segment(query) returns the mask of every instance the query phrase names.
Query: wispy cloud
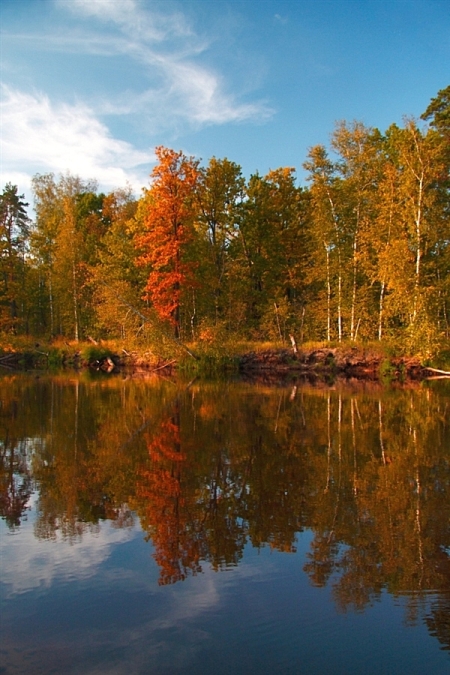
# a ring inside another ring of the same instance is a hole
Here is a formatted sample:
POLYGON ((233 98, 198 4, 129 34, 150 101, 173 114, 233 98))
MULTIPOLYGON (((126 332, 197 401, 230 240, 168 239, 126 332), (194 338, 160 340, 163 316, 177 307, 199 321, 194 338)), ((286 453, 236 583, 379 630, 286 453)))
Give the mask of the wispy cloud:
POLYGON ((10 175, 24 175, 23 167, 27 166, 30 173, 41 172, 71 172, 86 178, 95 178, 103 188, 113 188, 129 182, 136 191, 142 186, 144 177, 149 171, 149 165, 154 159, 154 154, 137 150, 127 142, 113 138, 105 125, 98 120, 92 110, 83 103, 73 105, 52 103, 47 96, 39 93, 25 93, 3 86, 1 90, 2 142, 2 181, 11 180, 10 175))
POLYGON ((275 23, 276 22, 282 24, 287 24, 288 20, 287 17, 281 15, 277 13, 274 16, 275 23))
MULTIPOLYGON (((78 47, 108 50, 112 53, 125 54, 143 67, 146 79, 150 79, 153 85, 134 95, 131 100, 128 95, 128 112, 142 113, 145 105, 152 101, 151 114, 153 124, 167 126, 173 121, 183 120, 196 126, 268 119, 274 111, 263 102, 243 103, 225 89, 224 77, 198 60, 202 58, 206 59, 208 51, 212 47, 207 39, 195 33, 184 15, 178 12, 159 13, 133 0, 73 0, 69 3, 57 0, 59 5, 69 9, 82 17, 92 17, 106 25, 112 26, 119 31, 120 38, 115 32, 102 35, 98 40, 82 40, 78 47)), ((123 114, 124 106, 119 104, 117 111, 123 114)))
POLYGON ((164 12, 150 11, 134 0, 69 0, 56 0, 57 6, 85 16, 99 19, 103 22, 112 22, 118 26, 133 39, 160 42, 171 36, 182 37, 193 35, 183 14, 179 12, 164 12))

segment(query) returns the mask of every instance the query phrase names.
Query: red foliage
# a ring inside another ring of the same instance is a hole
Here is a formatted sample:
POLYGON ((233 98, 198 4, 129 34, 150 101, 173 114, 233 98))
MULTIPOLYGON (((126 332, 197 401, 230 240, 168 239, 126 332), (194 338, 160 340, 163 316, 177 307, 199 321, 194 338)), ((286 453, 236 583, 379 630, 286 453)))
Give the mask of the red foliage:
POLYGON ((194 234, 194 194, 199 177, 198 162, 178 152, 161 146, 155 149, 159 161, 152 173, 152 183, 148 193, 147 210, 144 220, 144 231, 136 237, 136 244, 143 251, 137 262, 142 265, 149 265, 150 270, 146 285, 144 299, 150 300, 161 319, 169 321, 174 327, 176 336, 179 337, 180 305, 182 292, 185 287, 193 284, 195 263, 186 260, 186 254, 194 234))
POLYGON ((154 557, 160 569, 160 585, 170 584, 185 579, 189 572, 195 574, 201 569, 199 543, 193 534, 189 511, 183 489, 182 476, 186 461, 186 456, 181 450, 179 410, 177 405, 171 416, 161 421, 159 427, 147 441, 151 464, 141 472, 141 479, 138 485, 137 496, 140 505, 138 509, 143 527, 148 530, 155 548, 154 557))

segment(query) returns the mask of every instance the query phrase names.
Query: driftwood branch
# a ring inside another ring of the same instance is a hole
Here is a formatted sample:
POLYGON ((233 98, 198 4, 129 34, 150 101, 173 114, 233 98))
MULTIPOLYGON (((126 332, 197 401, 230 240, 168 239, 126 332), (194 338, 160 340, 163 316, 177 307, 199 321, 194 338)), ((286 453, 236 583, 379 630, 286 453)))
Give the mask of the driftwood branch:
POLYGON ((157 367, 157 368, 152 369, 151 373, 152 372, 153 373, 162 369, 164 369, 170 366, 176 362, 177 361, 173 360, 169 362, 157 367))
POLYGON ((430 367, 424 367, 424 370, 432 372, 446 377, 450 377, 450 371, 447 371, 430 367))

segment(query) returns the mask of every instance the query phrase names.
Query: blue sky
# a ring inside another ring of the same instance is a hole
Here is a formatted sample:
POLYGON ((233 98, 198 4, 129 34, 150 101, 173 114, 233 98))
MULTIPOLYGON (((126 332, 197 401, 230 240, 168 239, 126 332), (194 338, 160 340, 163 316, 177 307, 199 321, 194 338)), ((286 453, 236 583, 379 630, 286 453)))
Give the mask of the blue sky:
POLYGON ((146 185, 153 163, 155 146, 164 145, 201 159, 205 165, 212 156, 231 159, 241 165, 245 176, 284 166, 296 167, 300 183, 305 183, 302 166, 310 146, 328 142, 336 120, 358 120, 384 131, 392 122, 402 123, 403 115, 419 117, 438 90, 450 85, 450 3, 446 0, 181 0, 0 0, 1 50, 1 131, 0 188, 10 181, 29 197, 30 178, 36 173, 67 172, 97 180, 101 190, 109 191, 129 183, 137 194, 146 185))

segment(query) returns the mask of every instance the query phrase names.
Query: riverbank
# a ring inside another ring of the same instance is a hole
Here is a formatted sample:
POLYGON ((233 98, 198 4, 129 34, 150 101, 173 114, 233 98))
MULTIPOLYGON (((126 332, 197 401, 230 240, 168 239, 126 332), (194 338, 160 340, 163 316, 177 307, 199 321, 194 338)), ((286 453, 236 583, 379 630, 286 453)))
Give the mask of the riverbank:
POLYGON ((449 371, 423 363, 418 356, 392 355, 384 348, 358 346, 306 346, 297 350, 268 346, 240 345, 240 349, 213 351, 192 347, 191 355, 157 356, 153 350, 130 350, 108 343, 80 345, 65 343, 63 347, 52 345, 44 346, 37 344, 24 350, 4 349, 0 352, 0 367, 4 369, 38 369, 59 368, 89 369, 108 373, 120 371, 172 372, 181 371, 196 374, 206 373, 213 374, 234 373, 249 377, 260 375, 266 378, 308 376, 316 378, 352 378, 376 381, 390 380, 394 381, 419 380, 433 376, 450 376, 449 371))
MULTIPOLYGON (((353 346, 351 347, 312 347, 298 348, 295 353, 293 349, 273 348, 250 350, 227 358, 222 356, 199 355, 197 362, 172 360, 155 363, 145 361, 142 357, 134 358, 133 354, 116 359, 116 363, 118 368, 144 368, 150 370, 175 370, 179 368, 193 371, 197 370, 232 371, 251 378, 259 375, 267 379, 303 376, 318 378, 348 378, 377 381, 384 380, 396 381, 419 380, 435 376, 450 376, 450 372, 423 364, 418 356, 400 356, 388 355, 382 350, 353 346)), ((111 368, 111 361, 107 361, 104 367, 111 368)))

